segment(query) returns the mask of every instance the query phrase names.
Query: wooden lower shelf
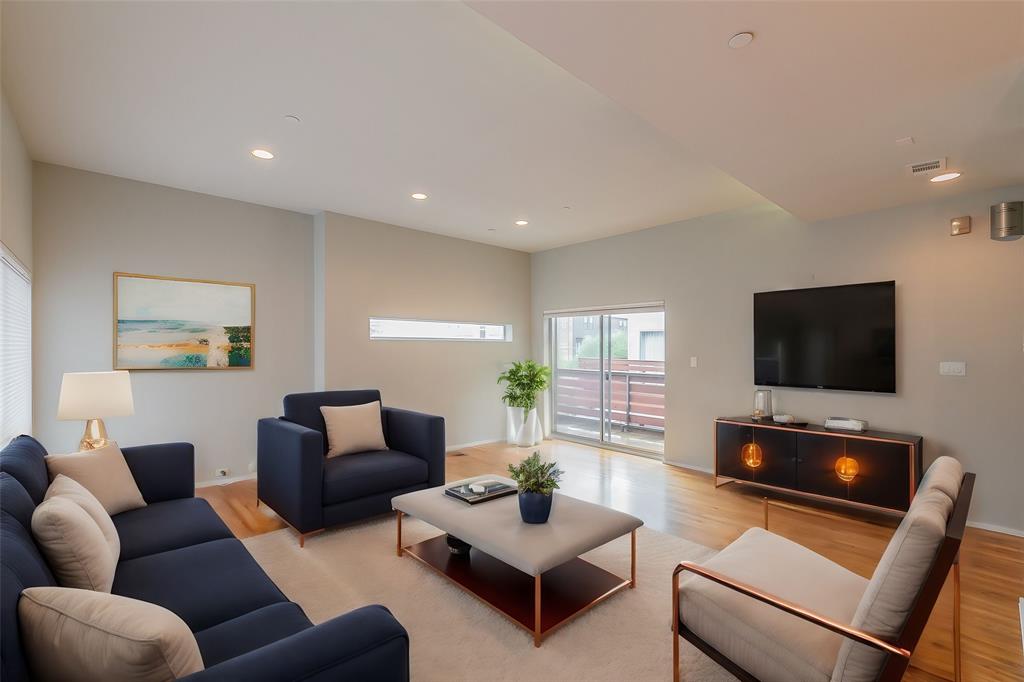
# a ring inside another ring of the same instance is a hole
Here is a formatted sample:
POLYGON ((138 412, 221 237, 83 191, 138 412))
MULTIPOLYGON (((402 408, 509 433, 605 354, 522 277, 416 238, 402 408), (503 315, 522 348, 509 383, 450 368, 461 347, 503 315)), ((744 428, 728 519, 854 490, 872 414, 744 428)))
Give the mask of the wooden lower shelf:
POLYGON ((413 545, 403 547, 403 553, 420 561, 490 606, 535 636, 535 644, 559 627, 617 592, 630 586, 630 580, 619 577, 580 558, 575 558, 541 575, 541 615, 539 632, 535 628, 535 578, 475 548, 467 555, 455 555, 450 552, 445 536, 441 535, 413 545))

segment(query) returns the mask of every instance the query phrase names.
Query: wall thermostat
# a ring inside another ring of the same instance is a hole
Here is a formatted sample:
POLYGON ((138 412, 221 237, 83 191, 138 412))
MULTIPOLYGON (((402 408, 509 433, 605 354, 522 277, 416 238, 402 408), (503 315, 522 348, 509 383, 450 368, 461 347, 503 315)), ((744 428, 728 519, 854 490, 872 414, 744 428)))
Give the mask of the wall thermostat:
POLYGON ((961 216, 951 220, 950 225, 950 234, 953 236, 967 234, 971 232, 971 216, 961 216))

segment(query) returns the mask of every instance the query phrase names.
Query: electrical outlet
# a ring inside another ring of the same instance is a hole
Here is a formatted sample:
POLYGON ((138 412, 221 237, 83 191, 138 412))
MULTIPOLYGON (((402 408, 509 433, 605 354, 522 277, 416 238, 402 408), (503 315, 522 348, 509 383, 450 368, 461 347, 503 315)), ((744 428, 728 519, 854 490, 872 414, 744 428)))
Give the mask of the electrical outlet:
POLYGON ((215 477, 221 478, 223 477, 227 477, 230 469, 224 468, 220 468, 215 471, 215 477))
POLYGON ((962 361, 944 361, 939 363, 939 374, 945 376, 966 376, 966 363, 962 361))

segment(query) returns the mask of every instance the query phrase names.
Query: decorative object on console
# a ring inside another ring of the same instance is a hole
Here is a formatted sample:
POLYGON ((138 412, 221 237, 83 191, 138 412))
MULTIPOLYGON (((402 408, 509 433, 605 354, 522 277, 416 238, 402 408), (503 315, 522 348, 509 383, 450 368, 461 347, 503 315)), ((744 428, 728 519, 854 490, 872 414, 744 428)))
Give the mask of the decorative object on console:
POLYGON ((108 445, 107 433, 102 417, 133 416, 134 406, 129 372, 123 371, 91 372, 67 373, 63 375, 58 405, 57 420, 86 420, 85 430, 79 445, 81 450, 90 450, 108 445))
POLYGON ((775 423, 782 424, 791 424, 796 422, 796 418, 792 415, 786 414, 773 414, 772 419, 775 423))
POLYGON ((800 427, 740 417, 715 419, 715 486, 731 483, 745 484, 890 511, 906 511, 916 491, 922 471, 922 437, 877 431, 851 432, 832 431, 813 424, 800 427), (757 452, 752 452, 751 444, 756 444, 757 452))
POLYGON ((999 241, 1009 241, 1018 239, 1024 236, 1024 201, 998 203, 991 206, 991 239, 999 241))
POLYGON ((757 389, 754 395, 754 407, 751 417, 758 420, 772 416, 772 393, 770 389, 757 389))
POLYGON ((543 435, 536 409, 536 400, 539 393, 547 389, 550 383, 551 368, 526 359, 525 361, 512 363, 511 367, 499 375, 498 382, 507 384, 502 400, 507 405, 507 443, 524 447, 534 446, 542 440, 543 435))
POLYGON ((542 462, 537 451, 517 465, 508 465, 508 470, 511 477, 517 483, 519 494, 519 506, 522 519, 525 523, 539 524, 547 522, 550 514, 554 490, 559 488, 559 482, 563 473, 557 466, 557 462, 542 462))
POLYGON ((866 420, 862 420, 845 417, 827 417, 824 423, 825 429, 835 429, 849 431, 862 432, 868 429, 868 423, 866 420))
POLYGON ((114 331, 113 364, 115 369, 233 369, 252 368, 254 363, 255 284, 251 284, 142 275, 114 272, 114 331))

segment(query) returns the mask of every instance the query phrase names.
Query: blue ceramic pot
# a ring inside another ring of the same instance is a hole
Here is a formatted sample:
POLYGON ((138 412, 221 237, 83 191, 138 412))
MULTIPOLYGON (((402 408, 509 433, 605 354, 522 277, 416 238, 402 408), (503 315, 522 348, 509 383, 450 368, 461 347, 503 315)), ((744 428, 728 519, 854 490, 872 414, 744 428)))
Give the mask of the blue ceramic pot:
POLYGON ((540 493, 520 492, 518 496, 519 502, 519 506, 522 519, 525 523, 538 524, 547 523, 550 514, 552 503, 553 495, 547 495, 540 493))

